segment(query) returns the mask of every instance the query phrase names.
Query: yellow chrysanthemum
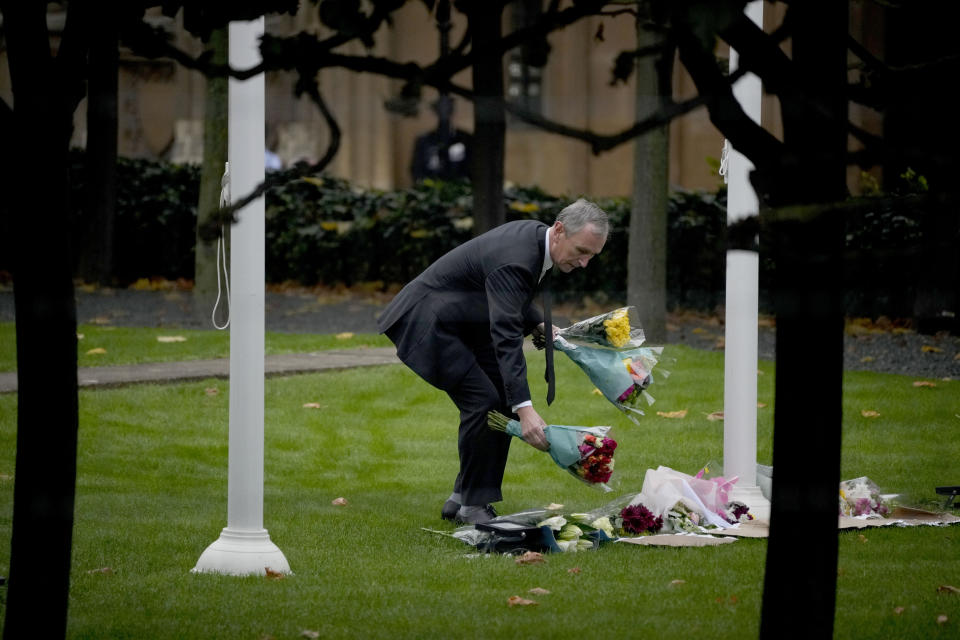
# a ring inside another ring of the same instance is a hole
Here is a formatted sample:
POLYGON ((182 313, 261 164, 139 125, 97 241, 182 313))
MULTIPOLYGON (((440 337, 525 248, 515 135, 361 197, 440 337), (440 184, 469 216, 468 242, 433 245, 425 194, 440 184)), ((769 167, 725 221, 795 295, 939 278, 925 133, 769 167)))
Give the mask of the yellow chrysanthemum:
POLYGON ((629 320, 626 309, 619 309, 611 314, 608 319, 604 320, 604 326, 606 330, 607 338, 614 347, 620 347, 627 343, 630 337, 630 329, 629 320))

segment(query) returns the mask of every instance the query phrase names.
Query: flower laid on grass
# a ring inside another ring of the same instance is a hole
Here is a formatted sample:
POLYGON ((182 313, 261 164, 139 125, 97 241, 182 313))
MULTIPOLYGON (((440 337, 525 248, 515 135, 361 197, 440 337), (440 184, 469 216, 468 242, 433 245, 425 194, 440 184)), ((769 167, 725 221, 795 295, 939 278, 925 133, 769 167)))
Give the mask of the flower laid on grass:
POLYGON ((673 532, 701 533, 706 529, 701 526, 701 522, 706 522, 699 512, 690 508, 682 502, 677 502, 674 506, 669 508, 664 514, 667 530, 673 532))
POLYGON ((752 519, 745 504, 729 499, 727 493, 737 479, 695 477, 660 465, 657 469, 647 469, 641 492, 624 496, 600 508, 585 514, 576 514, 577 521, 608 531, 608 535, 623 537, 656 533, 702 533, 728 527, 752 519))
POLYGON ((663 526, 663 520, 662 516, 656 516, 645 506, 641 504, 629 505, 621 510, 620 515, 623 530, 630 533, 641 535, 646 535, 658 533, 663 526))
POLYGON ((866 476, 840 482, 839 493, 839 515, 843 516, 864 517, 887 517, 891 510, 887 500, 880 495, 879 488, 866 476))
POLYGON ((745 503, 738 501, 730 501, 725 504, 721 514, 729 523, 733 524, 750 521, 754 519, 753 515, 749 513, 749 508, 745 503))
POLYGON ((537 527, 549 527, 553 533, 555 543, 561 552, 572 552, 597 549, 597 544, 594 538, 591 538, 589 528, 578 526, 561 515, 550 517, 537 523, 537 527))
POLYGON ((636 314, 633 306, 621 308, 580 321, 570 326, 559 330, 558 335, 570 342, 581 344, 594 345, 606 348, 618 349, 639 347, 644 341, 644 334, 637 321, 630 318, 636 314))
MULTIPOLYGON (((547 425, 544 429, 544 433, 550 446, 548 453, 556 464, 584 482, 607 491, 613 490, 607 485, 611 477, 614 465, 613 457, 617 444, 613 438, 607 437, 610 426, 588 427, 560 425, 547 425)), ((510 419, 495 410, 488 413, 488 424, 491 429, 502 431, 522 439, 522 429, 519 421, 510 419)))

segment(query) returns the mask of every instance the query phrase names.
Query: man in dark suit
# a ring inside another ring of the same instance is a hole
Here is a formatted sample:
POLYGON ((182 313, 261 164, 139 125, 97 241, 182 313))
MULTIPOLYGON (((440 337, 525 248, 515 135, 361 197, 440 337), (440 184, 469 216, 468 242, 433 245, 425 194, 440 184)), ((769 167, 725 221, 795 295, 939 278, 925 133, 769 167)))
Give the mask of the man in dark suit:
MULTIPOLYGON (((582 198, 564 209, 551 227, 534 220, 511 221, 471 240, 445 254, 399 292, 378 319, 378 328, 396 344, 398 357, 424 380, 447 393, 460 411, 459 441, 460 469, 451 495, 442 508, 442 518, 475 524, 488 521, 496 515, 490 503, 502 500, 501 485, 511 437, 487 427, 487 412, 493 410, 519 417, 525 442, 543 451, 549 448, 543 429, 546 424, 532 405, 523 350, 524 337, 536 330, 543 332, 544 316, 532 303, 544 277, 554 266, 564 274, 583 266, 604 247, 609 227, 607 215, 598 207, 582 198)), ((548 371, 548 405, 552 398, 552 371, 548 371)))

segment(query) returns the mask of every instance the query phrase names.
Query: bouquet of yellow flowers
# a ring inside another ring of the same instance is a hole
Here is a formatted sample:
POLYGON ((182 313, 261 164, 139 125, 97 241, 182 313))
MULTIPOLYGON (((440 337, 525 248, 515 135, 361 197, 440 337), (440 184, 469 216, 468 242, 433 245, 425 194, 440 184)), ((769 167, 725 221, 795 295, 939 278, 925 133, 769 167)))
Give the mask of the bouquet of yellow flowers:
POLYGON ((583 320, 560 330, 557 335, 570 343, 601 347, 615 350, 630 349, 640 346, 644 341, 644 334, 635 317, 636 313, 635 308, 631 306, 627 306, 583 320))

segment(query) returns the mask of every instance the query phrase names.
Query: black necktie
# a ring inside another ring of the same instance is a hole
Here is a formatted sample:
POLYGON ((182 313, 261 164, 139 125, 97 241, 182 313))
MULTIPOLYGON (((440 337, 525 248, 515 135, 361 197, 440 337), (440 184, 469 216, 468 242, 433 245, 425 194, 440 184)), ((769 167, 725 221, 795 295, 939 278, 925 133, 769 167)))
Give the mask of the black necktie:
POLYGON ((551 311, 550 274, 549 270, 542 280, 541 287, 543 299, 544 321, 545 355, 546 364, 545 377, 548 387, 546 400, 549 407, 555 396, 555 383, 553 361, 553 337, 551 311))

